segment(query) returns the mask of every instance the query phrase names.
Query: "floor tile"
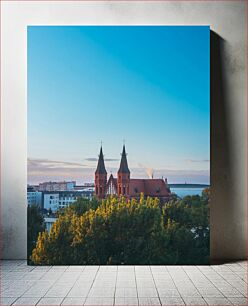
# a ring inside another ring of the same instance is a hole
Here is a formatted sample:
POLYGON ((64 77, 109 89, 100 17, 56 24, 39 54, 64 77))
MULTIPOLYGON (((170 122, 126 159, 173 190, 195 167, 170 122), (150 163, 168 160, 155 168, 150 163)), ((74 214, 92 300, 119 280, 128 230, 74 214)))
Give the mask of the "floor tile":
POLYGON ((218 286, 219 291, 226 297, 243 297, 242 293, 237 290, 231 286, 224 288, 222 288, 218 286))
POLYGON ((137 289, 135 288, 129 288, 123 287, 125 288, 116 288, 115 295, 115 297, 124 297, 128 298, 137 297, 137 289))
POLYGON ((94 305, 103 306, 109 306, 114 305, 114 298, 87 298, 84 305, 90 306, 94 305))
POLYGON ((63 301, 61 305, 74 305, 83 306, 85 302, 86 298, 70 298, 66 297, 63 301))
POLYGON ((126 297, 128 298, 122 297, 116 297, 115 300, 115 305, 124 306, 129 305, 131 306, 138 305, 138 298, 133 297, 133 298, 126 297))
POLYGON ((71 288, 71 286, 64 285, 58 286, 60 285, 55 285, 51 287, 45 295, 45 297, 54 297, 52 298, 59 297, 65 297, 67 295, 71 288))
POLYGON ((33 271, 34 272, 45 272, 49 271, 52 267, 53 266, 36 266, 33 271))
POLYGON ((118 266, 118 273, 121 272, 134 272, 135 268, 134 266, 118 266))
POLYGON ((228 298, 229 301, 234 305, 245 306, 243 305, 247 306, 248 304, 248 299, 246 298, 228 298))
POLYGON ((176 298, 162 297, 161 299, 160 297, 161 305, 163 306, 181 305, 179 306, 184 305, 185 305, 183 300, 180 298, 176 298))
POLYGON ((109 298, 114 297, 115 288, 113 287, 107 287, 105 288, 92 288, 89 293, 88 297, 96 298, 97 297, 107 297, 109 298))
POLYGON ((42 298, 37 305, 51 306, 53 305, 57 306, 61 304, 63 300, 63 298, 42 298))
POLYGON ((215 288, 209 287, 199 288, 199 287, 197 288, 201 296, 205 297, 218 298, 222 298, 223 296, 223 295, 220 291, 215 288))
POLYGON ((204 299, 200 297, 201 298, 197 297, 183 297, 183 299, 186 305, 199 306, 207 305, 204 299))
POLYGON ((99 268, 99 272, 117 272, 118 268, 118 266, 100 266, 99 268))
POLYGON ((183 297, 201 297, 201 294, 196 290, 198 289, 193 288, 187 289, 183 288, 185 289, 179 289, 178 287, 179 294, 183 297))
POLYGON ((103 288, 110 287, 115 287, 116 282, 112 280, 108 281, 110 280, 103 280, 99 281, 98 279, 98 281, 96 280, 93 285, 92 287, 94 288, 105 287, 103 288))
POLYGON ((224 298, 212 298, 206 297, 208 298, 204 298, 208 305, 211 306, 219 306, 223 305, 224 306, 228 305, 232 305, 230 301, 226 298, 222 297, 224 298))
POLYGON ((25 289, 20 290, 11 288, 10 289, 4 290, 1 294, 2 297, 7 297, 11 298, 12 296, 12 298, 16 297, 17 298, 23 295, 24 293, 27 289, 23 290, 25 289))
POLYGON ((162 279, 156 280, 155 278, 155 283, 156 287, 167 288, 175 288, 175 284, 172 280, 166 279, 162 279))
POLYGON ((148 288, 143 287, 139 287, 137 288, 138 290, 138 297, 157 297, 158 295, 158 293, 155 287, 150 287, 152 288, 146 287, 148 288))
POLYGON ((25 297, 43 297, 47 292, 51 286, 52 285, 35 285, 32 287, 22 295, 25 297))
POLYGON ((146 279, 142 278, 144 279, 137 278, 136 281, 138 287, 144 287, 142 288, 147 287, 154 287, 155 285, 154 281, 152 280, 154 279, 146 279))
POLYGON ((96 273, 99 269, 101 267, 97 266, 85 266, 84 272, 87 273, 91 272, 95 272, 96 273))
POLYGON ((62 272, 66 271, 69 267, 70 266, 52 266, 49 272, 62 272))
POLYGON ((85 268, 85 266, 81 266, 73 265, 71 267, 70 265, 66 271, 69 272, 75 272, 73 271, 79 272, 77 271, 82 272, 85 268))
POLYGON ((1 297, 0 300, 0 304, 1 306, 5 306, 12 305, 17 298, 3 297, 1 297))
POLYGON ((22 298, 18 298, 13 305, 22 305, 27 306, 36 305, 40 299, 41 298, 33 298, 35 297, 30 298, 26 297, 24 298, 20 297, 22 298))
POLYGON ((116 287, 130 287, 128 288, 132 287, 130 288, 136 287, 136 283, 135 280, 134 280, 120 279, 122 280, 117 280, 116 285, 116 287))
POLYGON ((70 291, 68 292, 67 297, 87 297, 88 294, 90 289, 90 286, 84 285, 74 285, 70 291))
POLYGON ((161 288, 157 288, 159 296, 159 297, 163 298, 161 297, 169 297, 173 298, 176 297, 180 297, 180 295, 177 289, 176 288, 174 289, 161 288))
POLYGON ((123 271, 118 271, 117 276, 117 278, 121 279, 125 278, 124 279, 128 278, 127 279, 133 278, 131 279, 135 279, 136 275, 135 275, 134 271, 127 271, 121 270, 123 271))
POLYGON ((159 306, 161 305, 160 302, 159 298, 149 297, 145 297, 147 298, 138 298, 139 304, 139 306, 147 306, 151 305, 152 306, 159 306))

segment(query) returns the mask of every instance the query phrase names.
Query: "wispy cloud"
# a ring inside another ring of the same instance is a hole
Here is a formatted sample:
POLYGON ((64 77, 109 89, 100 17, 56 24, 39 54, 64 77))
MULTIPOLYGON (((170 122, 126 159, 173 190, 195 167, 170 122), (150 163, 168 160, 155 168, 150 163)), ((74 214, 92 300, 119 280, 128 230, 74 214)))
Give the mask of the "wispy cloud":
MULTIPOLYGON (((35 184, 41 182, 53 180, 53 181, 70 180, 76 180, 78 184, 85 182, 93 182, 94 178, 95 169, 95 165, 86 165, 81 163, 66 161, 61 161, 46 159, 28 158, 28 183, 35 184)), ((154 178, 162 178, 160 177, 168 178, 168 183, 184 183, 185 181, 189 183, 209 183, 209 170, 195 170, 191 169, 187 170, 159 169, 151 169, 154 174, 154 178)), ((131 174, 131 178, 148 178, 149 173, 147 173, 147 169, 143 164, 139 164, 138 167, 130 167, 131 174)), ((108 175, 112 172, 115 177, 118 169, 115 167, 107 167, 108 175)))
MULTIPOLYGON (((85 158, 86 161, 94 162, 98 161, 98 158, 90 157, 89 158, 85 158)), ((108 162, 109 161, 117 161, 120 159, 108 158, 104 158, 104 161, 108 162)))
POLYGON ((88 166, 80 163, 63 161, 59 161, 46 159, 42 159, 28 158, 28 167, 35 167, 51 168, 58 168, 56 167, 63 168, 81 167, 85 167, 88 166))
POLYGON ((77 180, 79 183, 82 182, 82 178, 85 178, 85 180, 92 181, 94 174, 94 169, 85 164, 79 163, 78 162, 62 161, 46 159, 28 158, 27 162, 28 178, 29 183, 36 183, 53 180, 55 181, 68 180, 77 180))
POLYGON ((208 163, 211 161, 208 159, 198 159, 200 160, 194 159, 186 159, 185 161, 189 163, 208 163))
MULTIPOLYGON (((186 183, 184 182, 191 183, 209 183, 210 179, 210 174, 209 170, 196 170, 190 169, 186 170, 170 169, 152 169, 153 171, 153 177, 156 178, 167 178, 169 183, 186 183)), ((139 168, 134 168, 130 169, 131 173, 131 177, 136 178, 145 178, 150 177, 149 173, 147 173, 147 169, 145 168, 141 168, 137 167, 139 168)))

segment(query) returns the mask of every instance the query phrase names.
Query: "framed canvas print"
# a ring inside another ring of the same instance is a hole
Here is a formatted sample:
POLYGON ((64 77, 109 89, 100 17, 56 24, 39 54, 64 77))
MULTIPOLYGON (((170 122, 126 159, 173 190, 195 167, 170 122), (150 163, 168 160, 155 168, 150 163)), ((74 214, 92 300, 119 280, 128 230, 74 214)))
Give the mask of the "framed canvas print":
POLYGON ((28 167, 27 200, 28 222, 27 228, 28 242, 28 263, 34 265, 120 265, 209 264, 209 256, 210 138, 210 30, 208 26, 28 26, 28 167))

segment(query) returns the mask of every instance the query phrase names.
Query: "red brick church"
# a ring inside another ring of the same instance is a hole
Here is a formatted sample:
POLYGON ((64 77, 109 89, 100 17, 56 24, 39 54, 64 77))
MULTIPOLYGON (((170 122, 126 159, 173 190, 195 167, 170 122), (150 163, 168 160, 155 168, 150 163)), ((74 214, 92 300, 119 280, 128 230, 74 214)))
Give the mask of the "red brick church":
POLYGON ((112 173, 107 181, 107 172, 105 166, 103 152, 101 147, 98 161, 97 168, 95 172, 95 194, 98 199, 103 199, 109 195, 113 195, 124 196, 129 199, 132 198, 139 198, 140 194, 143 193, 145 197, 155 197, 159 198, 161 202, 165 202, 169 200, 171 193, 169 188, 167 184, 167 179, 136 179, 130 178, 130 171, 128 167, 126 150, 124 144, 123 148, 120 165, 119 169, 117 173, 117 178, 114 178, 112 173))

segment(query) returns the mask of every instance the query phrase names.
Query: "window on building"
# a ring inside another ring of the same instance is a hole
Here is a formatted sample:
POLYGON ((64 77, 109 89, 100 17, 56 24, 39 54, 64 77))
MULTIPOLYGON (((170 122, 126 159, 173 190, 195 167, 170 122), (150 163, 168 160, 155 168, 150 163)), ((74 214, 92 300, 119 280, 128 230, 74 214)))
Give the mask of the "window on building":
POLYGON ((126 187, 123 187, 123 195, 127 194, 126 193, 126 187))
POLYGON ((100 187, 100 194, 102 194, 102 187, 100 187))

